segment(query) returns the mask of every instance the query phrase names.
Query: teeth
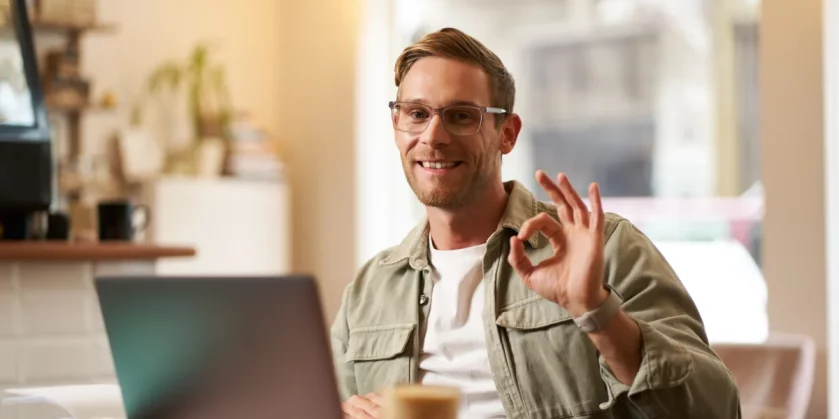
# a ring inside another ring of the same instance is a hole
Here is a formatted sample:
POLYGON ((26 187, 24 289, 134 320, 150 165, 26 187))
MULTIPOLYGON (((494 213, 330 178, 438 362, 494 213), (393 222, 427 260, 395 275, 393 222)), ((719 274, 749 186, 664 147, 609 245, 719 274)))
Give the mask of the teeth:
POLYGON ((422 166, 426 168, 441 169, 447 169, 452 168, 457 164, 453 162, 424 162, 426 161, 422 162, 422 166))

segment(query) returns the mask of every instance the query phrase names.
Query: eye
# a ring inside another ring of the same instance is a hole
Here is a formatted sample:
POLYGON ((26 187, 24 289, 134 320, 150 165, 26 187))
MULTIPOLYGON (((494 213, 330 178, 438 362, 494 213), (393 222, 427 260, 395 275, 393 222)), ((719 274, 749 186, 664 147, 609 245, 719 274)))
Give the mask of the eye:
POLYGON ((408 116, 409 116, 415 119, 424 119, 428 117, 428 112, 422 109, 412 109, 408 111, 408 116))
POLYGON ((447 110, 445 117, 448 123, 462 125, 468 125, 477 124, 480 118, 480 116, 475 109, 467 108, 451 108, 447 110))
POLYGON ((466 121, 472 119, 472 115, 466 112, 460 111, 456 111, 458 112, 454 112, 453 117, 454 120, 461 121, 466 121))

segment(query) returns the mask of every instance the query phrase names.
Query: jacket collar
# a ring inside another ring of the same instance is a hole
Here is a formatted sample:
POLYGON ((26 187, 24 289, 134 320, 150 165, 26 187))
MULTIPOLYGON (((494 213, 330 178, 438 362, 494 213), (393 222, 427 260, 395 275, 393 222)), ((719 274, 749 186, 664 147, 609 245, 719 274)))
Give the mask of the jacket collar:
MULTIPOLYGON (((504 183, 505 190, 509 194, 507 205, 499 223, 496 233, 506 228, 511 229, 517 233, 524 222, 538 214, 537 200, 533 194, 517 181, 509 181, 504 183)), ((425 268, 428 264, 428 245, 429 227, 427 217, 425 217, 416 225, 390 255, 381 262, 382 265, 390 265, 408 259, 411 267, 418 270, 425 268)), ((540 234, 534 234, 527 242, 533 247, 538 247, 540 234)))

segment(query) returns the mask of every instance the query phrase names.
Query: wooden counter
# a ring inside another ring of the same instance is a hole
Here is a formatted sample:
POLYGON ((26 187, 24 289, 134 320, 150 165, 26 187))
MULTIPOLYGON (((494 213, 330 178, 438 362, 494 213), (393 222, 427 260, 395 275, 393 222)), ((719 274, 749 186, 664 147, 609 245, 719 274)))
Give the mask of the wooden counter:
POLYGON ((41 241, 0 241, 0 260, 12 260, 17 261, 48 260, 77 261, 152 260, 171 257, 190 257, 196 255, 194 247, 184 246, 159 245, 143 243, 104 242, 96 243, 80 243, 41 241))

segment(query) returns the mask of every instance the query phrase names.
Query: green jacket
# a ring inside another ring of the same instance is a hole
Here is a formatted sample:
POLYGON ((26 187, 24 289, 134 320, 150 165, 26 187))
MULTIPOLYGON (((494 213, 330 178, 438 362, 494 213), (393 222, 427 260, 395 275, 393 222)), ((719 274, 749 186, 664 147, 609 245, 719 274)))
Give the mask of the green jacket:
MULTIPOLYGON (((483 263, 486 302, 483 319, 490 365, 501 401, 509 418, 674 418, 731 419, 740 417, 739 397, 731 374, 710 347, 696 305, 666 261, 650 241, 628 221, 611 213, 605 216, 605 282, 614 287, 625 300, 621 308, 639 324, 644 344, 641 368, 631 386, 618 381, 587 335, 576 327, 570 314, 562 307, 539 296, 525 286, 507 261, 509 239, 526 220, 544 211, 556 218, 555 206, 539 202, 518 182, 507 182, 508 203, 497 230, 489 237, 483 263)), ((422 222, 398 246, 384 251, 368 261, 344 293, 342 305, 331 329, 332 350, 342 399, 380 391, 389 385, 418 382, 418 363, 428 317, 433 284, 428 258, 428 223, 422 222)), ((552 249, 544 235, 534 235, 526 246, 527 254, 535 263, 552 255, 552 249)))

